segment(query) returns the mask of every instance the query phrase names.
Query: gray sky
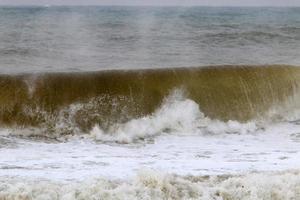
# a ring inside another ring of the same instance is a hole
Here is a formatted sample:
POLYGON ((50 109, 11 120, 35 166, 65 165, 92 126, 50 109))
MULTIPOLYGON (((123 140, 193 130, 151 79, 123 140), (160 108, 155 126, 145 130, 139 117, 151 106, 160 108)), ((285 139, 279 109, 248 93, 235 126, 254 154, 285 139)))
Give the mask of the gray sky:
POLYGON ((47 4, 56 5, 179 5, 188 6, 197 5, 220 6, 300 6, 300 0, 0 0, 0 5, 43 5, 47 4))

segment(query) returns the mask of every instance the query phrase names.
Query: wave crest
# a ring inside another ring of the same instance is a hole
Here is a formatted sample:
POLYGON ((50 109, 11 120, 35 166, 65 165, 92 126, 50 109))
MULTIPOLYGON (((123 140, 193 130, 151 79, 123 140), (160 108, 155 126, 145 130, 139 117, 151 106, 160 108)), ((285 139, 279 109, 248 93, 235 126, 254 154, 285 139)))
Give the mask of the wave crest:
POLYGON ((56 138, 62 136, 86 133, 91 132, 96 139, 104 141, 130 142, 136 140, 148 138, 170 131, 184 133, 192 132, 199 133, 235 132, 239 133, 250 132, 257 128, 256 121, 265 121, 288 120, 289 112, 296 110, 295 114, 300 113, 295 108, 299 107, 299 94, 298 87, 300 79, 300 71, 298 67, 278 65, 274 66, 232 66, 197 68, 189 68, 146 70, 112 71, 106 71, 94 73, 67 73, 11 76, 5 75, 0 75, 0 126, 12 128, 32 129, 34 133, 49 137, 56 138), (184 95, 177 91, 184 91, 184 95))

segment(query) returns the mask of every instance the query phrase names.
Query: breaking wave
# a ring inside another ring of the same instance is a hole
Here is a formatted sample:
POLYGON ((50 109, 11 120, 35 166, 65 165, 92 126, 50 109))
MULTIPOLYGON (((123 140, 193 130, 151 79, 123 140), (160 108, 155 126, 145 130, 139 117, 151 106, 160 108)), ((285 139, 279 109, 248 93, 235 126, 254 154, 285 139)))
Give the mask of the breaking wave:
POLYGON ((2 128, 13 128, 20 131, 13 132, 25 136, 36 135, 53 138, 81 134, 89 134, 97 140, 107 142, 115 142, 126 143, 151 138, 157 135, 171 132, 181 134, 198 134, 241 133, 253 132, 260 127, 263 123, 283 120, 288 121, 294 121, 299 119, 298 86, 300 79, 300 68, 293 66, 226 66, 194 68, 185 68, 145 70, 109 71, 82 73, 64 73, 42 74, 0 75, 0 123, 2 128))
POLYGON ((245 133, 254 132, 257 128, 254 122, 242 123, 230 120, 227 122, 223 122, 219 120, 213 120, 205 116, 201 111, 198 104, 191 100, 185 98, 181 90, 175 90, 171 95, 166 98, 161 107, 151 115, 145 116, 137 119, 133 119, 123 124, 116 124, 106 131, 102 130, 98 125, 94 126, 90 133, 93 138, 98 141, 107 142, 129 143, 141 140, 150 139, 155 136, 170 133, 180 135, 184 134, 188 135, 203 134, 210 134, 233 133, 241 134, 245 133))

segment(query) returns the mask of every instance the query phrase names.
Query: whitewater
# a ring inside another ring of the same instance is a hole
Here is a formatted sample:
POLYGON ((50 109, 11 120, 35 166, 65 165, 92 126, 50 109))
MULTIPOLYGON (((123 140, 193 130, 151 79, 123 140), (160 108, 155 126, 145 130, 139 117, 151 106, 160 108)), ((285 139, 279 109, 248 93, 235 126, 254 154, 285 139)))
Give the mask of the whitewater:
MULTIPOLYGON (((281 122, 261 122, 255 121, 244 123, 233 121, 224 122, 207 118, 194 101, 184 98, 182 90, 175 90, 154 113, 146 117, 131 120, 114 128, 114 132, 107 133, 97 125, 88 133, 53 139, 24 134, 25 130, 2 129, 0 138, 1 144, 1 155, 0 162, 1 189, 0 197, 4 199, 150 199, 281 199, 297 199, 300 180, 297 170, 300 166, 299 157, 300 125, 293 115, 281 122)), ((269 114, 274 116, 274 110, 269 114)))
POLYGON ((300 199, 300 53, 300 23, 299 8, 240 8, 176 7, 44 6, 13 7, 5 6, 0 9, 0 200, 69 200, 73 199, 166 200, 296 200, 300 199))

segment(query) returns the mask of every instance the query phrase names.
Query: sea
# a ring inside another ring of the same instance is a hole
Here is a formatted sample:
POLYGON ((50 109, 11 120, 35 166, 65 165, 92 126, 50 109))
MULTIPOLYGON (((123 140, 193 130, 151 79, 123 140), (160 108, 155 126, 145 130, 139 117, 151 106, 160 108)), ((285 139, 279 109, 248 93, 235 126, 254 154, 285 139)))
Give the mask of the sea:
POLYGON ((296 200, 300 198, 300 7, 221 7, 89 6, 48 6, 0 6, 0 199, 7 200, 84 200, 142 200, 203 200, 296 200))

